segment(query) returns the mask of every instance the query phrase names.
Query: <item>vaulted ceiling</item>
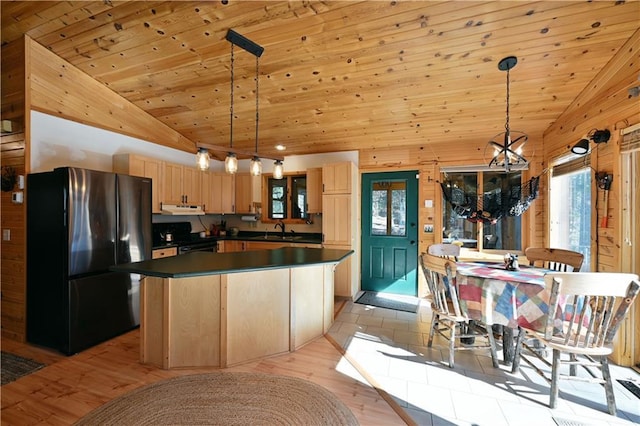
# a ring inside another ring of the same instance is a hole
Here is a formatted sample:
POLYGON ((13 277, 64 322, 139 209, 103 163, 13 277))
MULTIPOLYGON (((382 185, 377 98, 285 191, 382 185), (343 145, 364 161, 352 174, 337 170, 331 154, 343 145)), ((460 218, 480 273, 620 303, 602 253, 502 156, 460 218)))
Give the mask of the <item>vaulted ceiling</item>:
POLYGON ((515 55, 519 63, 510 71, 510 128, 539 136, 550 126, 639 27, 640 3, 619 1, 478 2, 468 1, 250 1, 229 0, 200 2, 177 1, 108 1, 2 2, 2 44, 9 43, 25 34, 194 142, 226 146, 230 145, 231 65, 231 44, 224 38, 230 28, 264 48, 256 67, 256 57, 236 46, 234 50, 233 146, 253 151, 256 132, 256 74, 258 70, 259 151, 276 155, 275 144, 287 145, 286 155, 400 146, 487 141, 505 129, 507 73, 498 69, 498 62, 506 56, 515 55))

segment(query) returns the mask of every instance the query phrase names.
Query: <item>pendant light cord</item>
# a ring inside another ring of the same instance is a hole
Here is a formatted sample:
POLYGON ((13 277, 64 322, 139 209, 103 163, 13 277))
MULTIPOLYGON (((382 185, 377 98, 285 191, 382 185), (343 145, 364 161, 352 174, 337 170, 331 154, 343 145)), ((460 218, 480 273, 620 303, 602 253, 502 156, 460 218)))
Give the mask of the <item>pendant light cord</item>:
POLYGON ((509 105, 510 93, 510 69, 507 69, 507 80, 506 101, 506 118, 505 129, 510 143, 510 134, 509 119, 510 103, 509 105))
POLYGON ((256 91, 255 89, 256 97, 256 117, 255 140, 255 151, 257 155, 258 149, 258 134, 259 112, 259 83, 258 85, 259 79, 259 58, 260 57, 256 56, 256 91))
POLYGON ((231 98, 230 107, 230 148, 233 148, 233 125, 234 103, 234 43, 231 43, 231 65, 230 70, 231 68, 230 91, 231 98))

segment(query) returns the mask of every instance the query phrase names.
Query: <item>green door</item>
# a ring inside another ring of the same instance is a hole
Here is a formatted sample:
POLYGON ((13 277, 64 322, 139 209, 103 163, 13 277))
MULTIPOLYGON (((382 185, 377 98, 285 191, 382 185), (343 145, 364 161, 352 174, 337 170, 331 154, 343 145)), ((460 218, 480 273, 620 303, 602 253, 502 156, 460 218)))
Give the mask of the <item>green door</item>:
POLYGON ((362 174, 362 221, 361 262, 362 290, 417 296, 417 263, 418 249, 417 202, 418 194, 417 171, 404 171, 402 172, 374 173, 362 174))

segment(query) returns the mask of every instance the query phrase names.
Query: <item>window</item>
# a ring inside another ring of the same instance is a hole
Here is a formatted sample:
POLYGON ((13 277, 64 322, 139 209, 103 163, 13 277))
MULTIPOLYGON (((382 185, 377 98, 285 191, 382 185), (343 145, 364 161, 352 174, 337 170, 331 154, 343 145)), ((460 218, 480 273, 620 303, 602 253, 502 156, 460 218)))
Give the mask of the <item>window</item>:
POLYGON ((446 173, 445 181, 451 186, 450 190, 452 201, 458 205, 462 204, 468 206, 465 210, 455 207, 444 199, 443 204, 443 242, 460 241, 464 247, 488 250, 522 251, 522 221, 521 216, 504 216, 496 221, 486 220, 468 220, 469 213, 478 212, 478 217, 484 218, 482 211, 490 211, 499 207, 503 201, 503 194, 507 194, 510 188, 521 185, 522 173, 518 172, 509 173, 490 171, 482 172, 466 172, 446 173))
POLYGON ((371 206, 372 219, 371 224, 371 235, 394 236, 406 236, 405 226, 406 218, 406 181, 397 182, 381 181, 373 182, 371 206))
POLYGON ((266 177, 266 182, 268 206, 268 218, 274 220, 286 220, 290 219, 297 220, 307 220, 308 216, 307 209, 307 198, 306 175, 293 175, 286 176, 281 179, 275 179, 272 177, 266 177))
POLYGON ((550 183, 550 206, 549 211, 550 217, 549 238, 550 246, 579 252, 585 255, 581 271, 590 271, 591 258, 591 171, 589 159, 582 158, 554 167, 550 183))

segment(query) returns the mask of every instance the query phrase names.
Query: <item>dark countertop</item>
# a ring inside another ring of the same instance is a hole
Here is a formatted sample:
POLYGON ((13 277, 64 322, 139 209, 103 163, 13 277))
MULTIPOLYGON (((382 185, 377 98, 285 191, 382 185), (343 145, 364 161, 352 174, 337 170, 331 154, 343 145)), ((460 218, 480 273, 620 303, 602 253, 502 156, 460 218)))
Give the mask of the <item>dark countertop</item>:
MULTIPOLYGON (((196 232, 191 235, 193 243, 204 242, 227 241, 225 240, 236 241, 252 241, 275 242, 282 242, 306 244, 322 244, 322 233, 301 233, 287 232, 282 239, 282 234, 278 233, 271 233, 246 231, 242 231, 236 236, 232 236, 228 234, 225 236, 212 236, 200 238, 196 232)), ((179 246, 177 242, 169 243, 154 243, 153 250, 179 246)))
POLYGON ((114 266, 110 267, 112 271, 133 273, 166 278, 178 278, 208 275, 212 275, 304 266, 314 264, 337 263, 354 253, 353 250, 347 250, 316 248, 285 247, 280 249, 225 253, 194 252, 178 256, 168 257, 114 266))

